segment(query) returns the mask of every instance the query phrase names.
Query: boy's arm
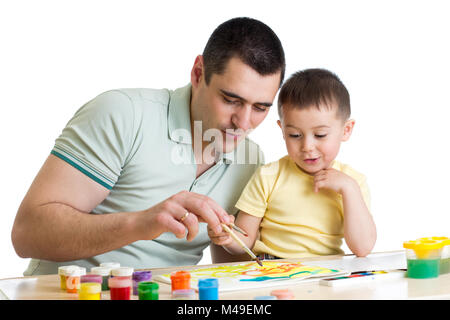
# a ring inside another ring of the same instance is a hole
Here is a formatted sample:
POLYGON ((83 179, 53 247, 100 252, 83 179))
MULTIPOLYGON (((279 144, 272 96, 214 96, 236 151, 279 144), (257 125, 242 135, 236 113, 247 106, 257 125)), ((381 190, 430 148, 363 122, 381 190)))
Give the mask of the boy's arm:
POLYGON ((359 185, 353 179, 354 183, 345 188, 342 193, 344 217, 344 237, 347 245, 352 252, 357 256, 361 256, 363 257, 370 253, 375 244, 377 235, 376 232, 376 226, 363 198, 359 185))
MULTIPOLYGON (((237 226, 247 232, 248 236, 245 236, 237 231, 233 231, 250 249, 253 248, 255 242, 258 236, 260 223, 261 223, 262 217, 257 217, 246 213, 240 210, 234 223, 237 226)), ((215 258, 219 258, 220 252, 221 251, 216 248, 213 249, 213 245, 220 246, 227 252, 232 255, 241 255, 246 253, 239 244, 226 232, 220 233, 222 234, 215 235, 208 230, 209 234, 213 243, 211 249, 213 257, 213 261, 217 262, 215 258)))
POLYGON ((321 171, 315 175, 315 190, 317 193, 320 188, 326 188, 334 190, 342 195, 344 216, 344 237, 347 245, 352 252, 357 256, 365 256, 370 253, 374 246, 376 241, 376 226, 364 200, 360 187, 354 179, 347 175, 335 169, 327 169, 321 171))

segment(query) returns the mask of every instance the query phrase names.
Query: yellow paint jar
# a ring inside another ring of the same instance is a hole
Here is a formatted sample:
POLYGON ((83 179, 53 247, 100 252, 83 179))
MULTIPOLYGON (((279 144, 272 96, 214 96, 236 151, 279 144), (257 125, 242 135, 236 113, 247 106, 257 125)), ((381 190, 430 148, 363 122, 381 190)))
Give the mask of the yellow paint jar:
POLYGON ((85 283, 81 283, 80 286, 79 296, 79 300, 101 300, 101 284, 99 283, 93 283, 87 282, 85 283))
POLYGON ((62 290, 66 290, 67 287, 66 286, 67 275, 72 273, 74 269, 78 268, 78 266, 74 265, 70 265, 66 266, 62 266, 58 267, 58 274, 60 277, 60 286, 62 290))

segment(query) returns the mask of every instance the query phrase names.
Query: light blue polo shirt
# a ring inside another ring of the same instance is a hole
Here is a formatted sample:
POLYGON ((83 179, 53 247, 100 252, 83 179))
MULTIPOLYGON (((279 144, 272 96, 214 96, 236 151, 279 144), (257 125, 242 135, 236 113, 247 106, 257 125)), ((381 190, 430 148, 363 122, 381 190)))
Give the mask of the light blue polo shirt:
MULTIPOLYGON (((57 139, 51 153, 67 162, 106 188, 110 189, 110 194, 90 214, 104 214, 118 212, 131 212, 147 209, 181 191, 186 190, 209 196, 230 214, 236 214, 237 210, 234 206, 247 182, 259 166, 264 163, 264 156, 257 144, 248 139, 243 140, 233 152, 219 155, 214 166, 197 178, 191 138, 190 113, 191 85, 174 90, 163 89, 124 89, 108 91, 101 94, 81 107, 70 120, 57 139)), ((120 262, 122 266, 128 266, 136 268, 151 268, 197 264, 202 257, 202 252, 210 243, 205 223, 201 223, 198 234, 194 240, 189 242, 185 239, 178 239, 171 233, 165 233, 153 240, 141 240, 116 250, 85 259, 60 263, 36 259, 32 259, 24 275, 31 275, 57 273, 58 266, 75 264, 89 269, 103 262, 120 262)))

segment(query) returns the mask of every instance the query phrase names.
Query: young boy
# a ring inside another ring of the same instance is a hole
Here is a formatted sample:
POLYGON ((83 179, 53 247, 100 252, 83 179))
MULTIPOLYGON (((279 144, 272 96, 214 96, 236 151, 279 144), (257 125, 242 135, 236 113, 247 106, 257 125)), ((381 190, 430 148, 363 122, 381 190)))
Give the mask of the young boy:
MULTIPOLYGON (((297 258, 337 254, 342 254, 341 243, 344 238, 349 249, 357 256, 365 256, 371 252, 376 240, 376 228, 368 208, 370 204, 369 192, 365 177, 350 167, 335 160, 342 142, 349 139, 356 121, 350 119, 350 99, 347 89, 336 75, 324 69, 308 69, 294 74, 286 82, 280 91, 278 100, 279 124, 286 144, 288 155, 275 162, 260 167, 249 181, 236 205, 239 210, 235 223, 239 227, 248 232, 248 237, 235 233, 257 254, 264 258, 297 258)), ((221 245, 231 254, 240 254, 245 252, 227 233, 216 236, 209 234, 214 244, 221 245)))

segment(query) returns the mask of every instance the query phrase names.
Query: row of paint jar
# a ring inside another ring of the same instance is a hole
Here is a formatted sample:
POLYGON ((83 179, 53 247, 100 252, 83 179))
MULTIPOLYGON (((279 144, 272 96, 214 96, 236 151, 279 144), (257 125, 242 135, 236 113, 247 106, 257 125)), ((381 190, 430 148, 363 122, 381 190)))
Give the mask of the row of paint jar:
MULTIPOLYGON (((171 283, 172 299, 177 300, 196 300, 195 290, 191 288, 191 274, 187 271, 178 271, 171 273, 171 283)), ((198 292, 199 300, 218 300, 218 279, 214 278, 207 278, 203 279, 198 279, 198 292)))
POLYGON ((84 300, 97 300, 101 298, 101 291, 109 290, 111 300, 130 300, 131 294, 138 295, 138 284, 142 282, 149 282, 152 276, 151 271, 134 271, 134 269, 129 267, 122 267, 117 263, 105 263, 97 267, 93 267, 90 274, 86 276, 86 269, 75 265, 67 266, 63 266, 58 269, 58 273, 60 277, 61 289, 65 290, 70 293, 79 293, 79 299, 84 300))
POLYGON ((450 273, 450 238, 444 237, 426 237, 404 242, 402 246, 406 249, 407 269, 406 277, 420 279, 435 278, 440 275, 450 273))
MULTIPOLYGON (((177 300, 195 300, 196 298, 194 289, 191 289, 191 274, 187 271, 179 271, 171 273, 171 281, 172 299, 177 300)), ((206 278, 204 279, 199 279, 197 284, 198 288, 198 296, 199 300, 218 300, 218 289, 219 283, 217 278, 206 278)), ((270 296, 258 296, 254 299, 261 300, 287 300, 294 299, 294 293, 288 289, 278 289, 272 291, 270 296)))

